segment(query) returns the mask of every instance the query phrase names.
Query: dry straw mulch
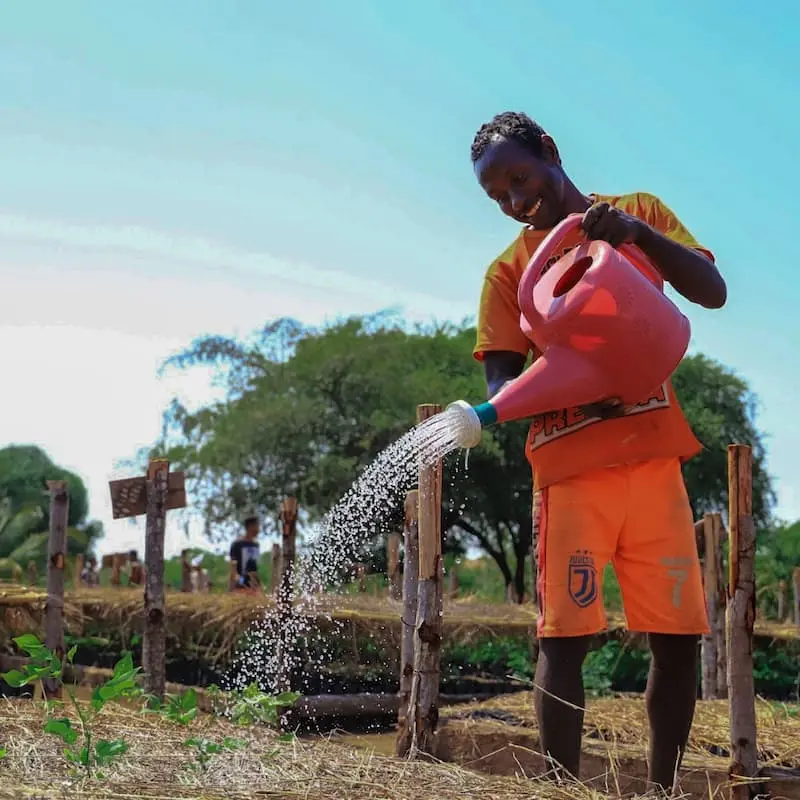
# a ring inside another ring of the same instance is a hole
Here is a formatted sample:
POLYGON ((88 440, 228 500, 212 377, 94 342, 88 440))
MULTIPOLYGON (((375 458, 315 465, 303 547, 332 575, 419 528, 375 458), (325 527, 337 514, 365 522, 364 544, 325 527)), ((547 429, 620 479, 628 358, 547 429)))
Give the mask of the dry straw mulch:
MULTIPOLYGON (((588 702, 584 722, 584 735, 590 739, 608 742, 612 745, 641 745, 648 739, 648 726, 644 699, 640 696, 595 699, 588 702)), ((756 699, 758 734, 759 765, 764 766, 780 766, 800 768, 800 706, 756 699)), ((451 707, 442 711, 443 716, 459 719, 470 718, 476 725, 499 726, 520 726, 535 730, 537 726, 533 704, 533 693, 522 692, 467 706, 451 707)), ((729 748, 729 716, 727 700, 713 701, 698 701, 687 751, 702 756, 715 755, 727 757, 729 748)))
POLYGON ((307 798, 311 800, 463 800, 470 797, 491 800, 600 800, 603 796, 578 783, 561 787, 533 779, 494 777, 439 763, 412 762, 378 755, 368 749, 352 747, 326 739, 300 740, 280 744, 276 734, 264 728, 243 728, 203 715, 186 728, 131 709, 109 706, 98 721, 97 736, 105 738, 125 738, 131 750, 110 768, 106 781, 71 778, 61 753, 60 741, 42 732, 42 709, 29 701, 0 701, 0 735, 8 750, 7 758, 0 763, 0 798, 19 800, 89 800, 141 798, 152 800, 177 800, 190 797, 205 800, 243 800, 247 798, 307 798), (203 774, 186 768, 193 757, 183 742, 188 736, 202 736, 218 741, 227 735, 248 741, 246 749, 219 754, 203 774))

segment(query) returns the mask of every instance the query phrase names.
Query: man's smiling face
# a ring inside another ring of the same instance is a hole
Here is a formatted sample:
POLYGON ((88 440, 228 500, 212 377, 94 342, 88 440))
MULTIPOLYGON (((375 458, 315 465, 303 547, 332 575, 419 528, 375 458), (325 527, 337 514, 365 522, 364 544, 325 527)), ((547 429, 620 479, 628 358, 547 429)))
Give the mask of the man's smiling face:
POLYGON ((565 185, 565 176, 561 168, 556 148, 548 138, 542 141, 542 157, 537 157, 521 144, 497 134, 474 165, 475 174, 486 194, 498 204, 504 214, 521 223, 537 229, 546 230, 552 228, 567 215, 564 205, 565 185))

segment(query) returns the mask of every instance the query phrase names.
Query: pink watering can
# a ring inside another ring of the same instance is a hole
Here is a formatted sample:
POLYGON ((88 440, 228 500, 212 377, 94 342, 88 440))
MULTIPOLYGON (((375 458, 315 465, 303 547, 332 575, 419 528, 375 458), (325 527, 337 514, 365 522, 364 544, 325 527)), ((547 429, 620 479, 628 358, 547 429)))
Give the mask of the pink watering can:
POLYGON ((583 215, 573 214, 564 219, 547 235, 533 255, 521 279, 518 290, 521 328, 542 354, 518 378, 505 385, 489 402, 473 407, 464 401, 454 402, 447 408, 459 416, 459 444, 465 448, 477 445, 482 427, 569 407, 616 399, 627 405, 641 401, 671 376, 689 346, 690 322, 663 292, 663 279, 641 251, 628 243, 615 249, 603 241, 586 241, 577 246, 545 270, 546 264, 563 239, 578 227, 583 215))

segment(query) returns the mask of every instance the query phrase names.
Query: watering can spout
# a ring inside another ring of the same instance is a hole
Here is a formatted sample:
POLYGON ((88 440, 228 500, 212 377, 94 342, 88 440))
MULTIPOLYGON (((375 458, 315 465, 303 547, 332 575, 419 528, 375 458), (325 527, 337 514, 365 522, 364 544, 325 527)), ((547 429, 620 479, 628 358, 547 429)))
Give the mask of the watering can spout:
POLYGON ((451 403, 447 409, 452 416, 460 447, 470 448, 479 444, 482 429, 498 423, 522 419, 557 410, 567 405, 581 405, 599 401, 596 395, 598 380, 591 363, 579 353, 556 347, 538 359, 517 378, 509 382, 489 401, 473 406, 462 400, 451 403))

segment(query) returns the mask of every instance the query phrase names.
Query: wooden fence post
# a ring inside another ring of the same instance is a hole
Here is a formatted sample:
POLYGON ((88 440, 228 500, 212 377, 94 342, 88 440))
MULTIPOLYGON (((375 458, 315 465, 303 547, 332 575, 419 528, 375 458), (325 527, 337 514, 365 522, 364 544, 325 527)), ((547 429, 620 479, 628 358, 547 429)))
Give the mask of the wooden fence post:
POLYGON ((181 551, 181 565, 182 569, 181 576, 181 593, 190 593, 193 591, 192 578, 192 566, 190 560, 188 548, 181 551))
MULTIPOLYGON (((753 634, 756 610, 755 585, 755 560, 756 538, 752 510, 752 451, 748 445, 728 445, 729 508, 729 531, 730 543, 727 616, 726 621, 727 643, 727 678, 729 698, 731 760, 728 772, 733 780, 739 777, 752 780, 758 773, 756 731, 755 694, 753 671, 753 634)), ((756 783, 733 782, 730 795, 737 800, 753 797, 763 792, 756 783)))
POLYGON ((291 687, 291 651, 294 644, 291 640, 292 626, 287 622, 292 612, 293 588, 293 574, 296 546, 297 501, 294 497, 287 497, 281 502, 280 519, 282 526, 282 544, 281 577, 277 599, 280 631, 277 656, 278 671, 276 678, 277 692, 289 691, 291 687))
MULTIPOLYGON (((414 673, 408 714, 411 727, 411 742, 410 755, 434 755, 438 720, 443 598, 443 570, 441 546, 442 465, 440 460, 432 466, 421 466, 419 470, 419 510, 418 514, 419 552, 418 606, 416 624, 414 673)), ((417 407, 417 420, 421 422, 441 412, 441 405, 427 404, 417 407)))
POLYGON ((27 574, 28 584, 31 586, 35 586, 38 580, 36 563, 31 560, 27 566, 27 574))
POLYGON ((703 556, 704 586, 710 633, 702 637, 701 646, 702 674, 702 699, 716 699, 724 696, 725 676, 725 590, 721 543, 722 523, 720 514, 705 513, 703 521, 703 556))
POLYGON ((411 745, 411 731, 408 721, 408 716, 414 670, 414 641, 417 612, 417 602, 419 567, 418 518, 418 490, 412 490, 407 493, 405 501, 403 593, 403 611, 401 619, 402 626, 398 723, 398 731, 395 751, 397 756, 404 757, 408 755, 411 745))
POLYGON ((400 600, 402 597, 402 582, 400 570, 400 542, 401 538, 400 534, 394 532, 389 534, 387 542, 387 555, 389 590, 389 595, 392 600, 400 600))
POLYGON ((165 689, 165 619, 164 572, 164 546, 169 466, 168 460, 154 460, 149 463, 146 486, 147 509, 146 514, 145 558, 145 628, 143 640, 143 664, 145 675, 145 692, 163 701, 165 689))
POLYGON ((777 618, 778 622, 784 622, 787 618, 786 608, 787 594, 787 585, 785 580, 779 580, 777 587, 776 595, 777 605, 777 618))
POLYGON ((121 558, 120 554, 113 554, 112 568, 111 585, 117 588, 121 587, 121 558))
POLYGON ((282 571, 281 564, 281 545, 277 542, 272 545, 272 561, 270 594, 275 595, 277 594, 280 583, 282 571))
POLYGON ((457 569, 455 563, 454 563, 450 571, 448 578, 448 596, 452 599, 456 599, 458 596, 459 587, 457 569))
POLYGON ((796 626, 800 627, 800 567, 796 567, 793 572, 793 621, 796 626))
MULTIPOLYGON (((67 543, 67 530, 69 507, 69 495, 66 481, 47 481, 50 498, 50 511, 45 632, 45 644, 62 662, 65 654, 64 637, 64 572, 67 543)), ((49 678, 42 681, 46 698, 61 698, 61 686, 58 680, 49 678)))
POLYGON ((81 586, 81 577, 84 565, 84 554, 77 554, 73 563, 73 590, 78 590, 81 586))

